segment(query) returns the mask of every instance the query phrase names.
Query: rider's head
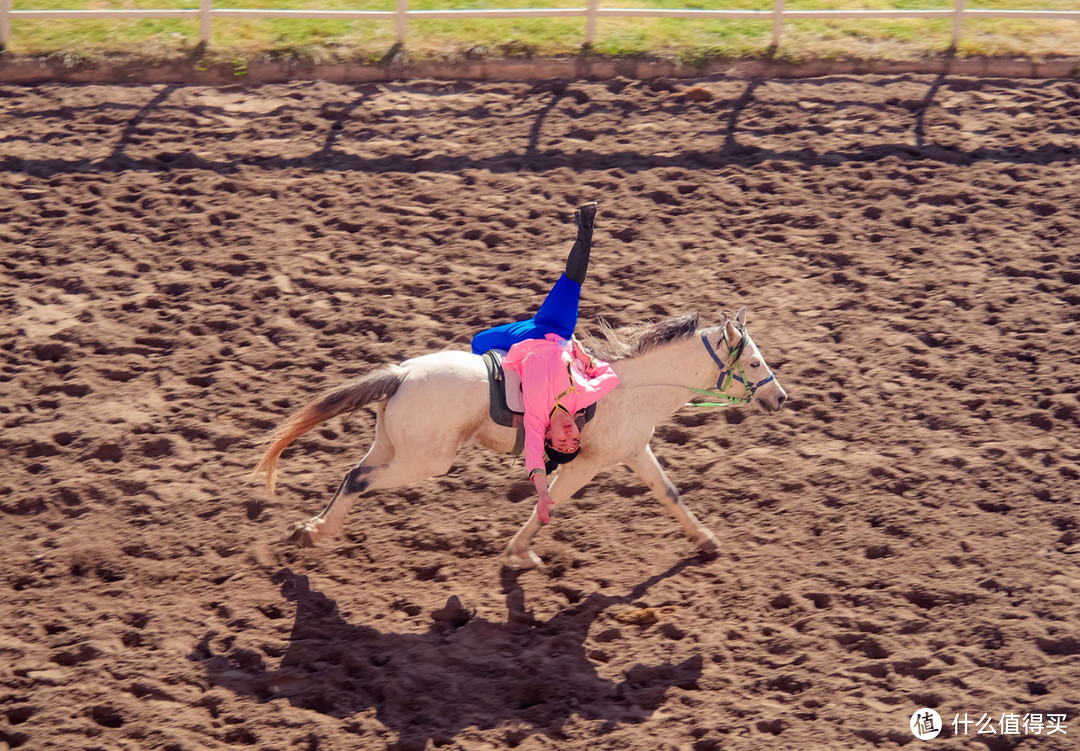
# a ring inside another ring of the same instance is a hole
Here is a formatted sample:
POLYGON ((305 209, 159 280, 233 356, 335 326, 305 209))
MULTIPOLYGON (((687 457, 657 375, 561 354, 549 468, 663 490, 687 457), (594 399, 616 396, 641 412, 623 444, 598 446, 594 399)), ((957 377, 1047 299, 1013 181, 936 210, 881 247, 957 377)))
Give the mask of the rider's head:
POLYGON ((545 437, 548 444, 556 450, 563 453, 577 452, 580 444, 580 430, 573 417, 560 409, 552 414, 549 427, 545 437))
POLYGON ((580 452, 580 426, 583 415, 571 416, 561 410, 557 410, 552 415, 549 428, 545 436, 545 448, 550 462, 557 466, 571 461, 580 452))

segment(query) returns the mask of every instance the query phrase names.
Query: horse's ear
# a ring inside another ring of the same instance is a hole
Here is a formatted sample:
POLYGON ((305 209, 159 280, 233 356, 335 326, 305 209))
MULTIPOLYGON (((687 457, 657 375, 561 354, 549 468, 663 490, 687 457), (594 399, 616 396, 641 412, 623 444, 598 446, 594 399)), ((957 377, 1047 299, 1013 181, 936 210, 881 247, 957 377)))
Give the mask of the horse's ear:
POLYGON ((746 319, 746 307, 740 307, 735 317, 735 322, 741 327, 745 327, 746 319))

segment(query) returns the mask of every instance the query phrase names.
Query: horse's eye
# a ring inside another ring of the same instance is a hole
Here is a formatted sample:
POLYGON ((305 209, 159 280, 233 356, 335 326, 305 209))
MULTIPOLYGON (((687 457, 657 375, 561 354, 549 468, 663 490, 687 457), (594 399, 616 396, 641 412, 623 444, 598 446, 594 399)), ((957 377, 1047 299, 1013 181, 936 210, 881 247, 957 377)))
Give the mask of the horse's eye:
POLYGON ((750 365, 751 368, 756 368, 760 366, 762 364, 758 361, 752 361, 750 365))

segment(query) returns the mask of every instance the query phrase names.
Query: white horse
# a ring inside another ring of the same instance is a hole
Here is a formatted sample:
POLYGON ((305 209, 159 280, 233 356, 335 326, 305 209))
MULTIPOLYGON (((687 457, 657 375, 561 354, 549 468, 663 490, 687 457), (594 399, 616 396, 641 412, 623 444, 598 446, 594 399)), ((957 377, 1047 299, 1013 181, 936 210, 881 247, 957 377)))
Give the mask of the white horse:
MULTIPOLYGON (((657 423, 671 416, 686 403, 688 391, 705 393, 732 402, 752 402, 767 413, 779 410, 787 397, 745 329, 745 308, 732 319, 726 317, 718 326, 700 329, 696 314, 636 326, 626 341, 609 331, 610 354, 602 345, 598 354, 609 361, 620 379, 619 386, 599 401, 594 418, 582 428, 580 454, 559 469, 549 489, 556 505, 568 500, 604 467, 622 462, 641 478, 699 548, 710 552, 717 548, 717 537, 685 506, 648 445, 657 423)), ((517 429, 499 426, 489 416, 490 393, 486 370, 481 357, 464 351, 441 351, 383 367, 321 395, 294 414, 271 435, 270 445, 254 471, 265 471, 268 493, 274 492, 276 466, 281 453, 295 439, 329 418, 377 401, 375 441, 361 462, 345 476, 328 506, 318 516, 292 525, 285 539, 306 547, 338 533, 353 502, 363 493, 400 486, 449 472, 459 448, 472 441, 504 454, 513 451, 517 429)), ((504 563, 519 570, 537 567, 542 561, 529 547, 541 525, 535 507, 529 519, 506 546, 504 563)))

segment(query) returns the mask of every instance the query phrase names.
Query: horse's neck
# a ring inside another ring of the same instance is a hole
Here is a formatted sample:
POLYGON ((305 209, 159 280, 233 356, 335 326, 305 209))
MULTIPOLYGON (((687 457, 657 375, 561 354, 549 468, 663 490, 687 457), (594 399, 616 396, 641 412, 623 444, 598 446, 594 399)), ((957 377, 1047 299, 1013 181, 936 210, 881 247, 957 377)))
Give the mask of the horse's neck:
POLYGON ((716 366, 709 357, 698 335, 687 339, 658 346, 644 354, 612 363, 612 367, 620 378, 620 388, 631 390, 650 388, 650 401, 654 401, 660 410, 673 412, 685 403, 687 397, 686 388, 704 388, 714 385, 716 366))

